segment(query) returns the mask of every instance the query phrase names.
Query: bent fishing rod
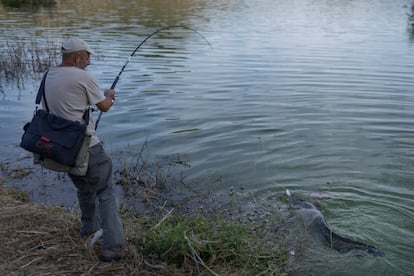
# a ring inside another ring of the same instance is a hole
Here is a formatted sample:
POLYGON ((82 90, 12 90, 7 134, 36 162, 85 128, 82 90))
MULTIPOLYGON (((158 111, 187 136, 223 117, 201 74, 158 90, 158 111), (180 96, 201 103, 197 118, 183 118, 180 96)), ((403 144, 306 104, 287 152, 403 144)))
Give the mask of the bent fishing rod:
MULTIPOLYGON (((128 58, 118 74, 112 84, 110 88, 110 89, 114 89, 119 80, 121 75, 124 71, 126 67, 141 46, 154 35, 163 31, 176 28, 180 28, 189 30, 197 34, 204 39, 211 49, 213 49, 212 45, 211 44, 201 33, 194 29, 189 27, 178 25, 173 25, 175 26, 170 26, 161 28, 153 32, 146 37, 134 50, 128 58)), ((98 125, 103 113, 101 110, 96 121, 95 126, 95 131, 98 127, 98 125)))

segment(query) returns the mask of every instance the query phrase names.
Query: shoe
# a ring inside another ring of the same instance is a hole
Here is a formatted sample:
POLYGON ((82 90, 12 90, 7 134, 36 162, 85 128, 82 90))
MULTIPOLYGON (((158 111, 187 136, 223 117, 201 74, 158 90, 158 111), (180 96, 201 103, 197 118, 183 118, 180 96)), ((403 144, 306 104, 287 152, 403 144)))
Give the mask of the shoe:
POLYGON ((108 262, 117 261, 121 260, 124 256, 123 248, 121 247, 111 247, 113 248, 104 249, 103 248, 100 256, 100 260, 103 262, 108 262))

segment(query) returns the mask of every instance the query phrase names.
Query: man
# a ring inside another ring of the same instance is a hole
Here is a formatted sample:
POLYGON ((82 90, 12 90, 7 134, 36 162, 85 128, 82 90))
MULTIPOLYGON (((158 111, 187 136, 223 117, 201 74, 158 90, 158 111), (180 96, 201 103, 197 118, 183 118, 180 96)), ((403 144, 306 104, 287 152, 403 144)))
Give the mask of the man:
MULTIPOLYGON (((102 144, 96 135, 94 121, 91 113, 87 130, 91 137, 89 152, 90 156, 87 174, 82 176, 69 175, 77 189, 77 194, 82 215, 80 233, 81 237, 88 237, 102 227, 103 231, 103 246, 100 259, 106 262, 122 259, 123 255, 124 236, 122 223, 120 219, 118 201, 112 180, 112 161, 105 152, 102 144)), ((85 69, 90 63, 90 55, 94 54, 86 42, 74 36, 64 42, 61 49, 62 61, 60 65, 49 69, 45 84, 45 95, 50 113, 72 120, 82 122, 82 117, 84 113, 91 105, 95 105, 101 111, 106 112, 111 108, 115 95, 115 90, 107 89, 102 93, 96 79, 85 69)))

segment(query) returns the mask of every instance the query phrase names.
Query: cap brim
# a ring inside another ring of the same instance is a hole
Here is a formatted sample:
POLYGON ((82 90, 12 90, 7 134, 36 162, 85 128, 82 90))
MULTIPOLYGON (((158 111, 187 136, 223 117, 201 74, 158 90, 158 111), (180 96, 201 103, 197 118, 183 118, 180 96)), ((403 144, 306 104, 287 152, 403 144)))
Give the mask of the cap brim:
POLYGON ((85 50, 91 55, 95 55, 95 52, 90 49, 85 50))

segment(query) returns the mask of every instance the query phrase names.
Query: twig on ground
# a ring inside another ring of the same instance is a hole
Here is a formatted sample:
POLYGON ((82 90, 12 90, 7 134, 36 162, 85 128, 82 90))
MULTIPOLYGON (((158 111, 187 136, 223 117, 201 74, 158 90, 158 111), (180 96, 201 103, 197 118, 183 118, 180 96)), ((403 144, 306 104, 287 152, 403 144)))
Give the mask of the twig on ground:
MULTIPOLYGON (((202 259, 197 253, 193 246, 192 246, 191 242, 188 238, 185 231, 184 236, 185 240, 186 240, 189 247, 192 253, 194 260, 196 264, 199 263, 206 269, 211 273, 216 276, 220 275, 218 274, 211 269, 206 265, 202 259)), ((197 268, 198 270, 198 266, 197 264, 197 268)))
POLYGON ((162 223, 164 221, 170 216, 171 216, 171 215, 174 210, 174 208, 171 209, 171 210, 167 212, 167 213, 156 225, 151 228, 151 230, 158 228, 162 223))

